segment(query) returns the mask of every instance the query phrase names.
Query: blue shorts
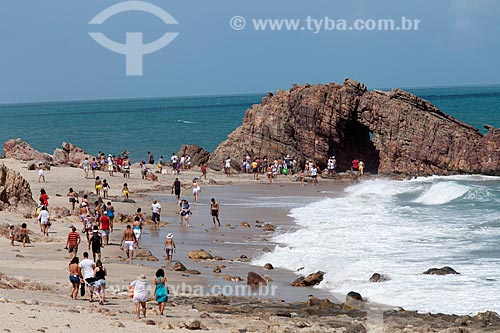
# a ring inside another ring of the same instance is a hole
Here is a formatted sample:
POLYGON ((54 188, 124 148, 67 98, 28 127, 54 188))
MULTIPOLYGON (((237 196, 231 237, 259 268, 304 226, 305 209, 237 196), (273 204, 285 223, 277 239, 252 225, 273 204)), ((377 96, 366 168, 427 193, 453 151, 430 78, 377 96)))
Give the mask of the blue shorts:
POLYGON ((73 283, 79 283, 80 281, 80 277, 77 275, 70 275, 69 278, 70 282, 73 283))

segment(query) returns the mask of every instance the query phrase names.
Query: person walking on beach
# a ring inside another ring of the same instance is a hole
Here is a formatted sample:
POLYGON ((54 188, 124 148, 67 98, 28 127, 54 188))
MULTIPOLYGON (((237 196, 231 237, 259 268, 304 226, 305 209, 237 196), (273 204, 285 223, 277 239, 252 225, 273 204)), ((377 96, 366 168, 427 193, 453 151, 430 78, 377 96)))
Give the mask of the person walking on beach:
POLYGON ((133 232, 135 236, 137 243, 137 247, 140 248, 140 241, 142 230, 142 224, 139 217, 135 216, 134 221, 132 226, 133 228, 133 232))
POLYGON ((107 168, 109 175, 110 176, 114 176, 114 160, 112 155, 110 154, 109 153, 107 160, 107 168))
POLYGON ((9 228, 9 233, 10 245, 13 246, 14 246, 15 233, 15 229, 14 225, 11 225, 9 228))
POLYGON ((79 234, 76 230, 78 230, 73 226, 71 231, 68 235, 66 244, 65 249, 67 249, 69 253, 70 257, 70 260, 77 256, 78 251, 78 247, 81 241, 81 238, 79 234))
POLYGON ((181 190, 181 183, 178 178, 176 178, 173 184, 171 193, 174 194, 175 191, 176 200, 179 202, 180 198, 181 190))
POLYGON ((96 196, 100 197, 99 196, 101 195, 101 191, 103 186, 99 176, 98 175, 95 179, 95 184, 96 196))
POLYGON ((20 237, 24 248, 26 243, 30 243, 29 234, 29 233, 26 222, 21 224, 20 237))
POLYGON ((214 226, 216 225, 216 219, 219 227, 220 225, 219 214, 220 210, 219 203, 214 199, 216 198, 211 198, 210 208, 210 212, 214 226))
POLYGON ((46 236, 50 235, 48 233, 50 216, 47 210, 47 208, 44 204, 44 206, 42 206, 41 210, 38 216, 38 220, 41 225, 42 229, 42 233, 46 236))
POLYGON ((89 242, 88 247, 89 251, 92 247, 93 260, 96 261, 96 254, 99 261, 101 258, 101 249, 103 246, 102 236, 99 233, 98 226, 96 225, 94 226, 93 227, 93 232, 89 242))
POLYGON ((162 269, 158 269, 156 273, 156 277, 154 281, 155 289, 155 296, 156 300, 158 303, 160 315, 163 316, 164 314, 165 303, 168 301, 168 294, 166 285, 167 281, 164 270, 162 269))
POLYGON ((268 184, 271 185, 272 183, 272 167, 270 166, 268 166, 266 170, 268 180, 268 184))
POLYGON ((130 225, 127 225, 126 229, 124 232, 121 242, 121 247, 126 250, 127 259, 129 260, 133 260, 134 251, 137 240, 134 234, 130 225))
POLYGON ((110 186, 106 179, 104 179, 102 184, 103 196, 104 200, 106 198, 108 198, 108 194, 109 192, 110 186))
POLYGON ((96 172, 98 169, 98 164, 95 158, 95 156, 92 160, 91 164, 91 168, 94 180, 96 177, 96 172))
POLYGON ((359 172, 359 176, 362 176, 364 172, 363 171, 365 167, 365 165, 363 161, 360 161, 358 165, 359 172))
POLYGON ((43 164, 41 163, 39 163, 38 168, 38 175, 39 175, 38 180, 39 184, 42 180, 45 184, 45 169, 43 164))
POLYGON ((75 204, 77 203, 78 199, 78 194, 72 189, 74 188, 69 188, 69 191, 67 195, 69 197, 69 201, 71 208, 72 212, 75 208, 75 204))
POLYGON ((88 175, 90 167, 90 163, 88 157, 84 157, 86 158, 82 161, 82 167, 84 172, 85 178, 86 180, 88 177, 88 175))
POLYGON ((192 189, 194 198, 194 202, 197 203, 198 201, 198 197, 201 190, 201 189, 196 180, 194 178, 192 184, 192 189))
POLYGON ((69 266, 69 278, 70 282, 72 285, 71 297, 73 300, 77 300, 78 293, 80 285, 80 282, 81 270, 79 266, 79 258, 77 257, 72 257, 69 266))
POLYGON ((231 164, 231 160, 229 156, 228 156, 225 161, 224 168, 227 178, 228 177, 230 176, 231 164))
POLYGON ((126 183, 123 184, 122 192, 124 196, 124 199, 129 199, 129 191, 128 184, 126 183))
POLYGON ((99 303, 100 305, 104 305, 105 295, 106 279, 105 278, 107 274, 107 272, 101 261, 102 260, 97 260, 95 265, 94 274, 95 279, 94 286, 94 292, 98 294, 99 299, 99 303))
POLYGON ((148 151, 148 163, 152 165, 154 165, 154 158, 152 154, 150 154, 152 153, 148 151))
POLYGON ((143 317, 146 318, 146 312, 147 290, 147 280, 145 274, 140 274, 137 279, 130 283, 130 286, 133 287, 133 297, 132 301, 135 303, 137 319, 141 319, 140 312, 142 306, 143 317))
POLYGON ((159 204, 157 200, 153 200, 151 207, 152 211, 152 219, 154 223, 154 227, 157 229, 160 221, 161 207, 160 202, 159 204))
POLYGON ((49 204, 48 200, 49 198, 45 190, 45 189, 42 188, 40 191, 39 201, 41 205, 46 206, 44 207, 48 208, 49 204))
POLYGON ((181 213, 180 211, 181 219, 182 222, 182 217, 183 217, 185 222, 185 226, 188 227, 190 226, 189 221, 189 216, 192 214, 190 210, 190 206, 187 200, 183 200, 181 203, 181 213))
POLYGON ((173 254, 176 250, 176 246, 174 240, 173 241, 173 236, 170 232, 166 237, 166 240, 164 245, 164 249, 166 253, 167 257, 167 261, 170 263, 172 262, 173 254))
POLYGON ((200 179, 203 178, 206 180, 207 174, 207 168, 205 164, 206 163, 202 163, 200 167, 200 168, 202 172, 202 176, 201 174, 200 179))
POLYGON ((79 267, 81 272, 81 283, 85 283, 86 286, 89 294, 89 302, 93 302, 93 295, 92 288, 95 281, 94 272, 95 266, 94 261, 88 258, 89 255, 87 251, 83 253, 84 260, 83 260, 79 263, 79 267))
POLYGON ((318 184, 317 176, 318 174, 318 170, 316 165, 314 164, 313 164, 310 171, 311 176, 313 185, 318 184))
POLYGON ((126 178, 130 178, 130 162, 129 158, 125 156, 122 162, 123 173, 123 177, 126 178))
POLYGON ((109 245, 110 227, 110 218, 109 220, 107 209, 100 218, 100 224, 102 240, 102 247, 104 247, 104 245, 109 245))
POLYGON ((113 228, 114 216, 115 210, 110 201, 108 201, 106 206, 107 216, 109 219, 109 227, 110 233, 113 232, 113 228))

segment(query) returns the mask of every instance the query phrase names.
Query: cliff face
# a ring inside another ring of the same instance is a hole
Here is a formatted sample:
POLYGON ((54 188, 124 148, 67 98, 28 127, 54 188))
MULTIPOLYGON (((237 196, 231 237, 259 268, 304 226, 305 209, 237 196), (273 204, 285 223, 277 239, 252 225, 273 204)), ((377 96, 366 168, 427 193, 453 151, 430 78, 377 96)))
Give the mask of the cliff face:
POLYGON ((36 204, 32 197, 32 193, 30 188, 30 184, 18 173, 10 169, 3 165, 0 165, 0 211, 9 206, 17 207, 20 204, 34 207, 36 204))
POLYGON ((411 175, 478 173, 500 175, 500 131, 489 127, 489 133, 482 135, 478 130, 443 113, 429 102, 397 88, 390 92, 367 91, 365 85, 347 78, 342 86, 337 84, 296 86, 286 91, 279 91, 273 96, 265 97, 260 105, 255 105, 246 112, 241 126, 228 136, 227 140, 220 144, 211 156, 208 165, 215 169, 220 169, 223 159, 230 155, 238 168, 240 158, 244 155, 274 158, 288 154, 297 158, 301 163, 311 159, 324 168, 328 157, 335 154, 339 171, 350 169, 351 161, 356 158, 365 161, 366 171, 382 173, 399 173, 411 175))

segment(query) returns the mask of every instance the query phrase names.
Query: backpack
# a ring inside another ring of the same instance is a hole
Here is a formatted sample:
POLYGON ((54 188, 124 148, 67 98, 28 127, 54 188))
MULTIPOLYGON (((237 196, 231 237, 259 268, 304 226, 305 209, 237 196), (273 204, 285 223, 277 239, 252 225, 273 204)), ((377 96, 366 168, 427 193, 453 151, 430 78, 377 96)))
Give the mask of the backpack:
POLYGON ((100 235, 93 235, 92 238, 92 246, 96 248, 100 247, 102 243, 102 240, 100 235))

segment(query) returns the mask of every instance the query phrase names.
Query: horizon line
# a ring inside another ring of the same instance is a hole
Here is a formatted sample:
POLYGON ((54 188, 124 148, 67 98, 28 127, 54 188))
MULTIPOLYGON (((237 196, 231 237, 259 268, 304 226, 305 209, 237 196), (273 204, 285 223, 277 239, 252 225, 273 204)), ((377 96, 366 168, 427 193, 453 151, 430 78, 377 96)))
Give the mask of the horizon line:
MULTIPOLYGON (((0 106, 26 105, 35 104, 42 104, 75 103, 102 102, 118 101, 137 100, 150 100, 173 99, 191 98, 224 97, 259 95, 265 95, 269 92, 264 93, 262 92, 248 92, 246 93, 210 94, 202 95, 161 96, 130 97, 86 99, 75 99, 47 101, 10 102, 5 102, 7 103, 0 102, 0 106)), ((398 88, 403 90, 416 89, 427 89, 450 88, 481 87, 496 86, 500 86, 500 83, 490 83, 486 84, 471 84, 449 85, 423 86, 403 86, 398 88)), ((391 90, 399 87, 375 87, 367 90, 391 90)), ((297 84, 300 85, 304 85, 309 83, 297 84)), ((277 89, 274 91, 281 90, 285 90, 283 89, 277 89)), ((322 84, 328 84, 327 82, 322 84)), ((295 83, 292 83, 293 86, 295 83)))

